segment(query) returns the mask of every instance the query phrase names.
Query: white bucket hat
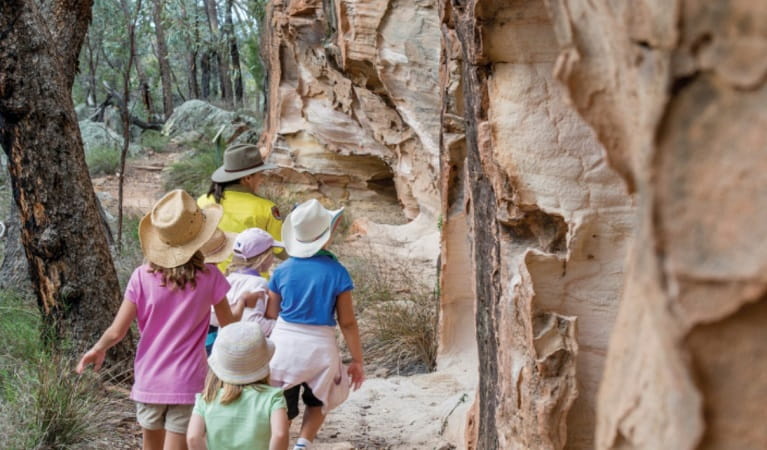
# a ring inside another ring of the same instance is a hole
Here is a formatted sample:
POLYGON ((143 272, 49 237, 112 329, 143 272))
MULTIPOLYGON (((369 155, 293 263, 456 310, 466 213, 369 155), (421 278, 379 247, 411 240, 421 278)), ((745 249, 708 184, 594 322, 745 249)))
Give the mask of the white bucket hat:
POLYGON ((212 237, 223 214, 223 208, 217 204, 208 205, 205 209, 200 209, 194 199, 185 191, 178 189, 170 192, 157 201, 150 212, 143 217, 139 225, 139 237, 143 253, 147 260, 164 268, 173 268, 187 263, 198 250, 212 237))
POLYGON ((329 240, 335 223, 340 216, 344 209, 332 210, 325 209, 316 199, 311 199, 299 205, 288 215, 283 224, 281 237, 287 252, 290 256, 301 258, 308 258, 317 253, 329 240))
POLYGON ((275 347, 273 343, 265 338, 259 325, 255 322, 235 322, 220 329, 208 361, 210 368, 220 380, 227 383, 241 385, 259 381, 269 376, 269 362, 275 351, 275 347))

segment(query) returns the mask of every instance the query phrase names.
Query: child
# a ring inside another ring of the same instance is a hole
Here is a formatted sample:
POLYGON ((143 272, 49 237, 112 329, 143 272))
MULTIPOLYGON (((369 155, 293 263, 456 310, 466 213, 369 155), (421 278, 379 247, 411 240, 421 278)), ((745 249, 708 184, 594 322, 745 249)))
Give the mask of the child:
MULTIPOLYGON (((230 285, 215 266, 204 264, 200 248, 211 238, 222 215, 221 207, 216 205, 200 210, 192 197, 182 190, 175 190, 162 197, 141 221, 139 227, 141 246, 147 262, 134 271, 127 285, 123 302, 113 322, 97 342, 79 361, 76 370, 80 374, 92 362, 96 371, 102 366, 107 350, 122 340, 133 320, 137 318, 140 335, 134 363, 134 383, 130 396, 137 404, 137 419, 143 430, 143 449, 186 448, 185 436, 196 393, 202 391, 206 370, 203 348, 212 304, 222 325, 233 322, 233 312, 225 296, 230 285)), ((245 305, 241 302, 234 306, 234 313, 240 315, 245 305)))
POLYGON ((250 322, 239 322, 222 328, 208 360, 209 368, 203 393, 197 396, 187 435, 189 450, 206 449, 287 449, 289 437, 285 398, 281 389, 269 386, 269 361, 274 352, 274 344, 265 339, 257 323, 250 322))
POLYGON ((326 248, 329 244, 343 209, 329 212, 314 198, 296 207, 286 219, 282 231, 282 240, 290 257, 275 269, 269 283, 269 297, 266 318, 278 318, 271 337, 278 349, 270 364, 272 386, 284 387, 290 421, 297 416, 299 391, 303 388, 302 398, 306 407, 298 440, 294 450, 308 449, 320 428, 328 412, 345 401, 349 392, 349 377, 355 390, 359 388, 364 380, 363 360, 358 328, 354 312, 351 292, 353 285, 348 272, 326 248), (336 317, 353 360, 345 371, 342 363, 335 336, 336 317))
MULTIPOLYGON (((273 247, 284 248, 282 243, 274 240, 270 234, 258 228, 251 228, 239 233, 234 242, 232 262, 227 269, 227 280, 231 286, 226 297, 231 301, 240 299, 248 303, 255 302, 254 307, 246 307, 241 320, 258 322, 265 336, 269 336, 274 326, 275 321, 264 317, 266 309, 266 301, 268 289, 267 280, 260 275, 268 271, 274 260, 273 247)), ((215 333, 219 325, 216 316, 211 314, 211 332, 206 342, 206 349, 209 353, 215 339, 215 333)))

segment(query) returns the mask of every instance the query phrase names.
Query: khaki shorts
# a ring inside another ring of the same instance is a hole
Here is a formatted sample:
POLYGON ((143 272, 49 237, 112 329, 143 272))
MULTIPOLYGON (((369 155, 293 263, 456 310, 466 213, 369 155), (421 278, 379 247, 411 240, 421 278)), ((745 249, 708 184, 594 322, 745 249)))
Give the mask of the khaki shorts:
POLYGON ((172 405, 164 404, 147 404, 136 401, 137 409, 137 420, 141 427, 150 430, 156 430, 163 429, 180 434, 186 434, 193 407, 191 404, 180 405, 176 404, 172 405))

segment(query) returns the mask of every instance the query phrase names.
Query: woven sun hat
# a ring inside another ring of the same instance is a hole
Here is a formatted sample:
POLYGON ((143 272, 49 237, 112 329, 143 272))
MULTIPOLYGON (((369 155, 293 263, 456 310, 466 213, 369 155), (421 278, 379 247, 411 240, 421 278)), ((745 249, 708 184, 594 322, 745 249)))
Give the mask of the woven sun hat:
POLYGON ((212 237, 223 214, 223 208, 217 204, 213 204, 201 210, 194 199, 186 192, 179 189, 168 193, 155 203, 151 211, 142 218, 139 225, 139 236, 143 253, 147 260, 164 268, 172 268, 185 264, 212 237))
POLYGON ((227 383, 240 385, 252 383, 266 378, 269 374, 269 362, 275 351, 275 347, 273 343, 265 338, 258 322, 235 322, 220 329, 207 364, 219 379, 227 383))
POLYGON ((211 177, 212 182, 223 183, 239 179, 251 174, 270 169, 278 168, 276 165, 265 163, 258 147, 253 144, 240 143, 229 146, 225 151, 223 157, 223 165, 214 172, 211 177))
POLYGON ((205 263, 217 264, 226 260, 232 253, 235 241, 238 235, 237 233, 225 232, 218 228, 217 228, 211 238, 202 246, 200 250, 203 254, 205 258, 205 263))
POLYGON ((233 251, 235 255, 245 259, 249 259, 254 257, 273 247, 279 247, 284 248, 283 243, 275 240, 269 233, 259 228, 250 228, 241 232, 237 237, 234 243, 233 251))
POLYGON ((314 198, 299 205, 288 215, 283 224, 281 237, 288 255, 299 258, 309 258, 318 252, 329 240, 335 223, 345 209, 329 210, 324 207, 314 198))

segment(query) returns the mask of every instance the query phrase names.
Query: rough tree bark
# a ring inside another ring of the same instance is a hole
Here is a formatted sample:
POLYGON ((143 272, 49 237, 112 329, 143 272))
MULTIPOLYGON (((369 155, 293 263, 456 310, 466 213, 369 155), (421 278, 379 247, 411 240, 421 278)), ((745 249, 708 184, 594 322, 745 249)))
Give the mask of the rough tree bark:
MULTIPOLYGON (((89 177, 71 95, 78 55, 91 17, 92 2, 88 0, 53 1, 43 13, 36 0, 9 0, 0 3, 0 115, 0 141, 7 155, 14 197, 21 219, 21 238, 30 268, 30 275, 44 319, 56 334, 58 342, 72 342, 74 352, 92 344, 108 325, 121 300, 118 282, 97 210, 96 199, 89 177)), ((129 359, 132 353, 131 339, 125 339, 111 354, 118 360, 129 359)))
POLYGON ((163 19, 164 0, 153 0, 153 18, 157 43, 157 56, 159 65, 163 97, 163 108, 165 120, 169 118, 173 111, 172 89, 171 78, 171 71, 164 28, 163 19))

